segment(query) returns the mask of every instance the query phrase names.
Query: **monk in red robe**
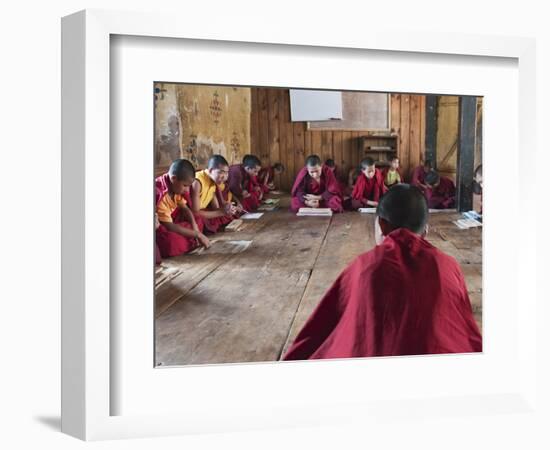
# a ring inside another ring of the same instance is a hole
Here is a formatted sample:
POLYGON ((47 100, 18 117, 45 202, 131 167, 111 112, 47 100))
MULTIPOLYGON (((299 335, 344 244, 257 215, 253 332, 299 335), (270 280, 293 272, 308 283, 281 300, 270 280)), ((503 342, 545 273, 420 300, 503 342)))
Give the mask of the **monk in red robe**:
POLYGON ((228 183, 229 188, 234 198, 238 200, 244 210, 249 211, 253 211, 257 209, 263 196, 263 191, 256 178, 261 168, 261 162, 255 155, 245 155, 241 164, 237 164, 230 166, 229 170, 228 183))
POLYGON ((316 155, 311 155, 306 160, 306 166, 299 171, 291 191, 291 211, 296 212, 302 207, 321 208, 329 208, 334 212, 343 212, 343 208, 342 195, 338 183, 331 170, 327 167, 321 164, 320 158, 316 155))
POLYGON ((413 172, 410 185, 411 184, 419 188, 423 191, 429 187, 425 183, 425 178, 426 174, 430 172, 433 168, 433 164, 431 160, 427 159, 424 163, 416 167, 413 172))
POLYGON ((399 168, 399 159, 397 156, 393 156, 390 161, 390 166, 385 168, 382 172, 383 178, 384 183, 387 188, 389 188, 396 184, 404 183, 404 178, 399 168))
POLYGON ((358 177, 353 189, 351 199, 351 209, 356 210, 363 207, 376 207, 380 198, 385 191, 385 188, 382 175, 379 170, 375 168, 375 163, 373 159, 368 157, 361 161, 361 173, 358 177))
POLYGON ((389 190, 381 199, 377 208, 376 227, 377 246, 356 258, 340 275, 326 293, 283 358, 289 360, 454 353, 482 352, 482 338, 474 318, 463 274, 456 260, 440 251, 424 238, 427 230, 428 208, 425 197, 418 188, 405 184, 401 184, 389 190))
POLYGON ((439 175, 436 171, 432 170, 425 177, 425 183, 428 189, 424 190, 428 203, 430 209, 450 209, 455 208, 455 204, 456 190, 453 181, 446 177, 439 175))
POLYGON ((158 252, 156 256, 157 261, 159 256, 163 258, 180 255, 190 251, 199 245, 209 247, 209 240, 203 233, 203 223, 200 218, 196 218, 188 206, 188 196, 189 188, 192 184, 195 176, 195 169, 189 161, 182 159, 177 159, 170 165, 169 172, 155 179, 156 205, 156 220, 158 217, 158 223, 156 227, 156 244, 158 252))
POLYGON ((275 189, 274 179, 275 175, 284 172, 285 169, 283 164, 279 163, 275 163, 274 165, 263 168, 259 171, 258 175, 258 179, 264 193, 267 193, 275 189))
POLYGON ((223 186, 227 179, 229 168, 228 162, 223 156, 219 155, 213 155, 209 158, 207 168, 196 173, 190 192, 192 212, 204 221, 205 230, 211 233, 215 233, 233 220, 239 214, 239 208, 234 206, 231 202, 225 202, 223 197, 220 192, 220 186, 223 186))

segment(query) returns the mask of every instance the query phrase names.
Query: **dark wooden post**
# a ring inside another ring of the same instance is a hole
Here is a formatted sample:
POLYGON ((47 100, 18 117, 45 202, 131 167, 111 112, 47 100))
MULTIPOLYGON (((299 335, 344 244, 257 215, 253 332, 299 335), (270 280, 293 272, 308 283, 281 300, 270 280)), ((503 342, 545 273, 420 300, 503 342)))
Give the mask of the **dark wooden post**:
POLYGON ((434 95, 426 95, 426 116, 425 149, 425 157, 424 161, 431 160, 433 164, 434 169, 437 168, 436 148, 437 138, 437 106, 438 96, 434 95))
POLYGON ((475 139, 477 100, 475 96, 461 96, 459 99, 459 123, 457 148, 458 152, 457 171, 457 196, 458 210, 462 212, 471 210, 473 205, 473 199, 472 192, 474 165, 475 139))

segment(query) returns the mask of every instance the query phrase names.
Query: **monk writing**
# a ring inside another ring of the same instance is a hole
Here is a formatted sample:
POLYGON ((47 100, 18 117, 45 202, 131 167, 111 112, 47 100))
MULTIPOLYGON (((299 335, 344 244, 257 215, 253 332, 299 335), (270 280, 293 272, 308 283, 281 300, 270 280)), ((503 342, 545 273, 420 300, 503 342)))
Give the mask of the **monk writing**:
POLYGON ((342 212, 343 210, 341 191, 337 181, 332 171, 327 167, 321 164, 320 158, 316 155, 311 155, 306 160, 306 166, 299 171, 291 191, 291 211, 296 212, 302 207, 321 208, 329 208, 334 212, 342 212))
POLYGON ((436 171, 432 170, 425 177, 425 183, 427 187, 425 194, 428 201, 429 208, 434 209, 451 209, 455 207, 455 202, 456 190, 453 181, 446 177, 439 175, 436 171))
POLYGON ((426 174, 430 172, 433 168, 433 164, 431 160, 427 159, 424 163, 416 167, 413 172, 411 180, 411 184, 423 190, 427 189, 429 187, 425 183, 425 178, 426 174))
POLYGON ((232 203, 224 201, 219 189, 224 184, 227 179, 229 167, 227 160, 221 155, 212 155, 208 161, 207 168, 195 174, 195 179, 191 187, 191 197, 192 203, 191 207, 194 214, 202 218, 206 231, 212 233, 216 232, 232 221, 239 211, 232 203))
POLYGON ((375 221, 377 246, 356 258, 340 275, 326 293, 282 359, 291 360, 452 353, 482 352, 482 338, 474 318, 463 274, 456 260, 440 251, 426 240, 428 209, 425 197, 418 188, 405 184, 391 188, 380 200, 375 221))
POLYGON ((245 155, 241 164, 232 165, 229 169, 228 184, 229 189, 233 195, 240 203, 245 211, 252 211, 257 209, 263 196, 263 191, 256 177, 261 168, 261 162, 255 155, 245 155))
POLYGON ((197 220, 188 206, 186 198, 195 176, 195 169, 189 161, 182 159, 177 159, 171 165, 168 172, 155 180, 156 203, 156 218, 158 222, 156 226, 156 243, 160 257, 165 258, 180 255, 188 252, 199 245, 209 247, 209 240, 203 233, 203 224, 201 220, 197 220))
POLYGON ((268 193, 270 191, 275 190, 274 178, 276 174, 281 174, 285 169, 284 165, 280 163, 275 163, 274 165, 263 168, 259 171, 258 175, 258 179, 264 193, 268 193))

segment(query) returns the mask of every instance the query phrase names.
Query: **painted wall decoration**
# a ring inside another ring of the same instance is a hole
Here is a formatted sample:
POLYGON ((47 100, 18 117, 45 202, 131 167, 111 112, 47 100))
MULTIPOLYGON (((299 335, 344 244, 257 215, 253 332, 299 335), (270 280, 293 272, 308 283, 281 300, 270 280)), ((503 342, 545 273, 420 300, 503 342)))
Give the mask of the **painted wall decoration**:
POLYGON ((191 160, 197 169, 204 168, 209 157, 215 153, 223 154, 230 163, 240 162, 245 154, 250 152, 250 132, 251 92, 250 88, 243 88, 220 86, 210 86, 168 83, 155 83, 155 173, 163 172, 174 159, 182 157, 191 160))

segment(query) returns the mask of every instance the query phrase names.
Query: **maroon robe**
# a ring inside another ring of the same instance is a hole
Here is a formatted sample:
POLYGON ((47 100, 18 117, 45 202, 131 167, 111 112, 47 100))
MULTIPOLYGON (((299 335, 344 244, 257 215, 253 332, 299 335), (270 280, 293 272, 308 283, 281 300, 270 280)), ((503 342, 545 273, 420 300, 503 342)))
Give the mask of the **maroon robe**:
POLYGON ((288 360, 452 353, 482 352, 482 338, 474 318, 463 274, 455 259, 443 253, 420 236, 402 227, 387 235, 382 244, 356 258, 340 275, 326 293, 299 333, 283 359, 288 360))
POLYGON ((323 165, 319 184, 308 174, 307 167, 302 168, 298 173, 291 191, 291 202, 290 211, 297 212, 302 207, 307 207, 304 198, 305 194, 321 195, 320 207, 330 208, 334 212, 343 212, 342 196, 338 182, 333 173, 328 167, 323 165))
POLYGON ((273 166, 270 166, 266 168, 262 168, 259 172, 257 177, 264 193, 268 193, 270 190, 268 186, 268 184, 273 183, 274 179, 274 170, 273 166))
POLYGON ((251 178, 245 170, 243 164, 236 164, 229 167, 229 174, 227 184, 230 190, 233 194, 236 197, 241 201, 243 208, 247 211, 254 211, 259 207, 260 201, 258 193, 250 190, 255 185, 251 178), (243 190, 247 190, 251 196, 243 199, 243 190))
POLYGON ((434 209, 450 209, 455 207, 455 200, 456 190, 453 181, 446 177, 440 176, 440 181, 437 187, 425 190, 425 194, 427 199, 429 208, 434 209))
POLYGON ((422 189, 421 184, 424 185, 425 183, 425 175, 430 171, 426 171, 424 165, 420 165, 415 168, 413 172, 410 184, 418 187, 422 189))
MULTIPOLYGON (((176 256, 187 253, 195 248, 199 245, 196 239, 183 236, 180 234, 169 230, 161 224, 156 231, 156 240, 155 258, 158 264, 160 262, 159 257, 164 258, 176 256)), ((158 204, 164 196, 172 191, 170 178, 167 173, 155 179, 156 204, 158 204)), ((192 224, 186 221, 181 216, 181 212, 180 208, 176 208, 172 213, 172 217, 173 223, 185 228, 192 230, 192 224)), ((203 226, 203 222, 200 217, 194 216, 200 231, 202 232, 203 226)), ((190 206, 190 200, 189 193, 182 194, 190 206)))
POLYGON ((368 179, 362 172, 358 177, 352 192, 351 209, 357 209, 363 207, 368 207, 367 200, 378 202, 385 191, 385 189, 381 173, 378 169, 375 169, 375 173, 372 178, 368 179))

